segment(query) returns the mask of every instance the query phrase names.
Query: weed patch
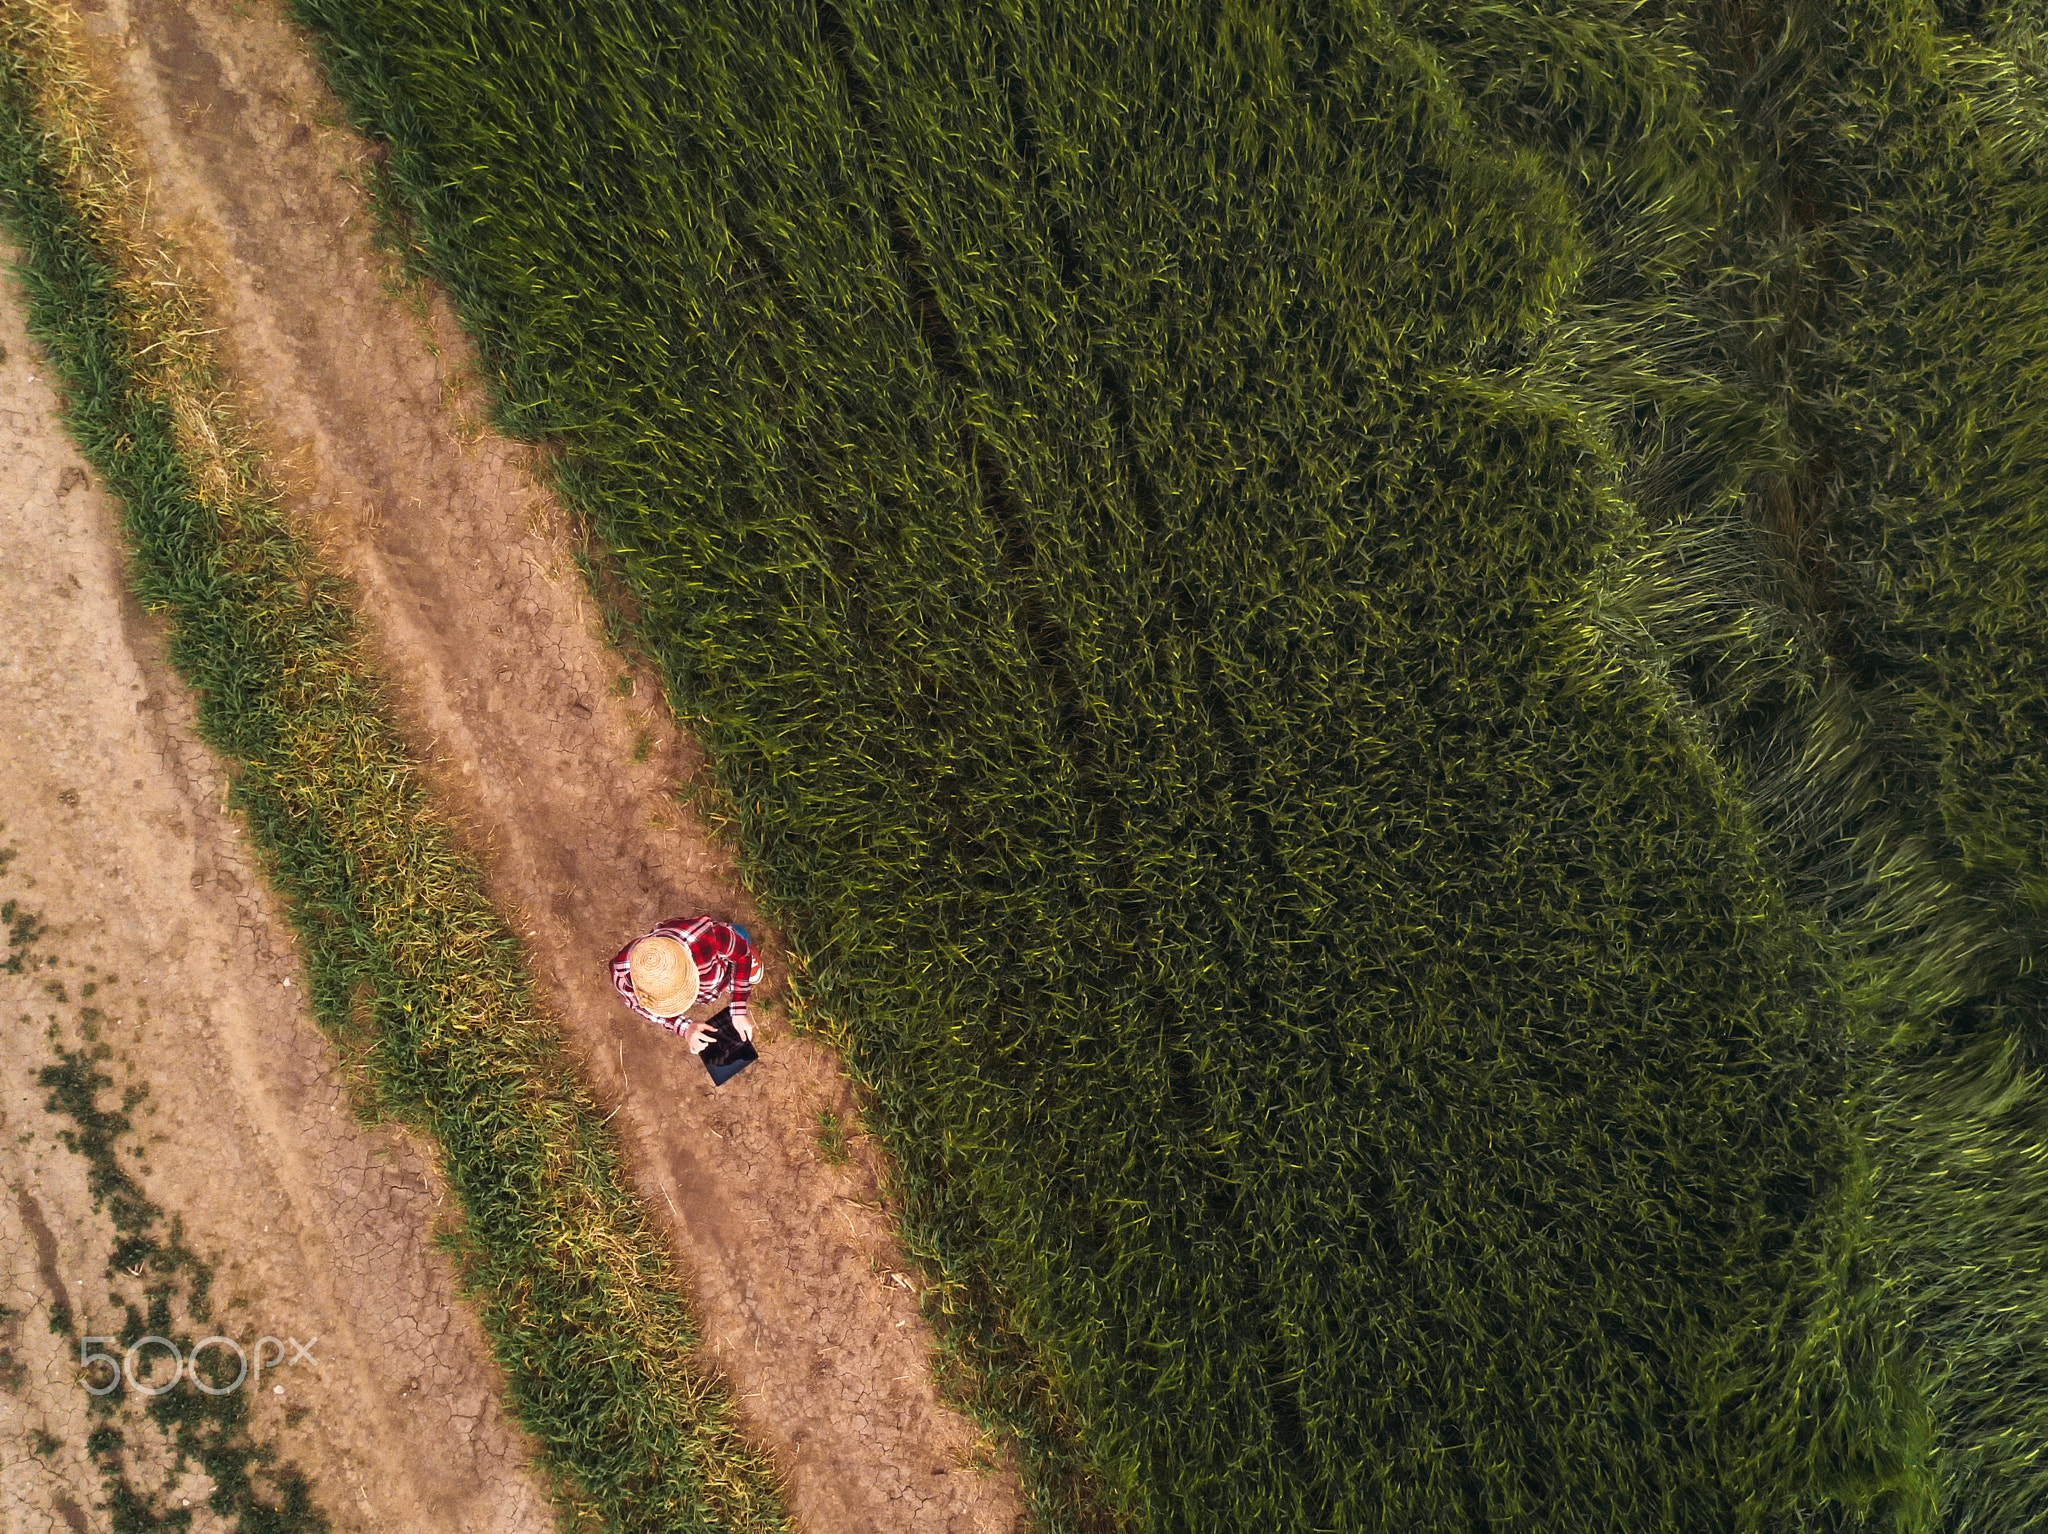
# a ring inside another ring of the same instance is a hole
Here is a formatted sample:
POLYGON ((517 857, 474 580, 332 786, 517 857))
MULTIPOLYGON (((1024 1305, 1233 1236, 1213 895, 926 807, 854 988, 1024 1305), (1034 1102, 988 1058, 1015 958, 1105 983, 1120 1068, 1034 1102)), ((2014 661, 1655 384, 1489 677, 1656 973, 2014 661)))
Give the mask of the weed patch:
POLYGON ((56 1308, 50 1324, 82 1352, 112 1343, 104 1358, 135 1356, 135 1369, 95 1364, 83 1381, 93 1393, 88 1455, 101 1474, 113 1528, 124 1530, 180 1529, 191 1526, 192 1510, 168 1505, 169 1489, 195 1464, 213 1483, 208 1508, 238 1534, 322 1534, 330 1527, 305 1476, 252 1431, 246 1390, 232 1356, 218 1347, 200 1352, 193 1379, 145 1380, 141 1371, 162 1362, 148 1352, 168 1350, 173 1359, 189 1358, 212 1318, 213 1268, 186 1243, 181 1220, 152 1201, 122 1157, 122 1140, 133 1132, 132 1112, 148 1094, 141 1083, 121 1089, 117 1107, 101 1100, 116 1083, 102 1067, 113 1053, 106 1042, 67 1047, 53 1022, 50 1035, 56 1062, 38 1072, 47 1112, 69 1122, 58 1139, 86 1162, 95 1211, 108 1215, 116 1240, 105 1267, 105 1304, 120 1320, 102 1321, 98 1300, 82 1304, 82 1315, 56 1308), (171 1465, 162 1487, 138 1485, 134 1475, 132 1435, 153 1426, 171 1452, 171 1465))
MULTIPOLYGON (((97 1293, 72 1290, 42 1256, 51 1297, 48 1326, 80 1360, 80 1387, 89 1390, 87 1456, 101 1477, 109 1526, 118 1531, 189 1528, 194 1510, 171 1499, 189 1467, 197 1467, 212 1483, 208 1508, 233 1534, 322 1534, 330 1527, 304 1474, 252 1425, 246 1392, 224 1349, 202 1349, 195 1367, 208 1388, 177 1377, 175 1361, 187 1359, 214 1319, 214 1268, 188 1243, 180 1217, 151 1198, 142 1183, 135 1120, 149 1093, 143 1082, 118 1088, 107 1067, 114 1049, 99 1038, 98 1013, 80 1005, 69 1038, 52 1013, 44 1036, 53 1059, 36 1074, 60 1144, 83 1160, 94 1212, 105 1217, 112 1237, 97 1293), (153 1462, 167 1466, 160 1477, 148 1476, 137 1466, 153 1462), (154 1439, 162 1454, 139 1450, 154 1439)), ((27 1441, 28 1452, 46 1461, 63 1447, 58 1438, 40 1426, 27 1441)), ((10 1349, 0 1353, 0 1375, 12 1389, 26 1373, 10 1349)), ((24 1191, 25 1222, 47 1242, 41 1214, 24 1191)), ((10 1311, 0 1317, 0 1326, 19 1319, 10 1311)))
POLYGON ((821 1159, 828 1165, 844 1165, 851 1159, 845 1124, 835 1110, 825 1109, 820 1112, 816 1133, 816 1141, 821 1159))

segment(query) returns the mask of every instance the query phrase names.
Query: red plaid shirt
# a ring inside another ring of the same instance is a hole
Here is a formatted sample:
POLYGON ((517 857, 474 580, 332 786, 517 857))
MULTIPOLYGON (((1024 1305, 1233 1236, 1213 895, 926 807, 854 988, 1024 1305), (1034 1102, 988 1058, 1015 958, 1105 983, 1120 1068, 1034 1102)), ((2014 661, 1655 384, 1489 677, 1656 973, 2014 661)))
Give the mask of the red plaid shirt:
POLYGON ((657 1016, 640 1003, 634 989, 627 957, 639 937, 628 943, 609 963, 614 986, 634 1012, 679 1036, 688 1031, 682 1013, 701 1003, 714 1000, 729 989, 732 1016, 736 1027, 745 1022, 751 987, 762 979, 762 962, 748 940, 727 923, 708 917, 664 920, 641 937, 670 937, 685 943, 697 968, 700 988, 697 996, 674 1016, 657 1016))

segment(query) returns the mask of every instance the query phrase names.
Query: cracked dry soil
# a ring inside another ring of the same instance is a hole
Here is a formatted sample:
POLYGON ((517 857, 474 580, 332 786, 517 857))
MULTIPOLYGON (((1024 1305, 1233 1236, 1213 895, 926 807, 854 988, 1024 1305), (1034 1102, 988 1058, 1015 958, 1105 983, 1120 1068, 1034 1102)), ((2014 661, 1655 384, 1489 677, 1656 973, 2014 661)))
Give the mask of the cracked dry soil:
MULTIPOLYGON (((527 452, 482 429, 467 342, 438 294, 397 293, 358 182, 367 148, 347 130, 304 45, 273 8, 189 0, 102 0, 82 6, 80 37, 150 192, 151 217, 200 274, 221 350, 295 519, 355 587, 380 669, 444 812, 462 826, 495 901, 525 940, 538 990, 612 1121, 645 1206, 670 1240, 704 1330, 704 1359, 733 1383, 748 1429, 785 1472, 796 1525, 815 1534, 1009 1534, 1023 1526, 1015 1464, 937 1396, 930 1334, 879 1197, 872 1147, 857 1138, 849 1164, 826 1165, 814 1137, 821 1109, 850 1114, 853 1096, 831 1052, 783 1026, 779 945, 734 879, 730 860, 671 794, 703 765, 642 674, 626 696, 575 566, 567 520, 535 479, 527 452), (745 921, 763 942, 771 973, 758 1012, 762 1062, 718 1090, 676 1041, 627 1013, 609 987, 605 959, 655 919, 698 910, 745 921)), ((164 1076, 209 1048, 221 1058, 202 1090, 208 1132, 243 1144, 290 1239, 255 1241, 239 1196, 214 1201, 217 1226, 283 1303, 319 1313, 363 1425, 331 1440, 317 1413, 286 1442, 315 1481, 420 1498, 406 1515, 370 1517, 367 1528, 517 1529, 543 1520, 475 1327, 423 1239, 433 1211, 424 1157, 327 1109, 337 1088, 322 1038, 293 1002, 291 943, 218 811, 221 773, 192 740, 185 701, 125 590, 115 518, 93 491, 56 493, 71 454, 42 406, 7 440, 40 443, 8 541, 24 551, 16 668, 5 673, 14 754, 0 808, 53 910, 62 896, 76 941, 144 940, 195 970, 189 1040, 160 1037, 162 1004, 129 1047, 154 1055, 164 1076), (335 1236, 334 1210, 376 1210, 359 1247, 335 1236)), ((190 1211, 210 1197, 195 1130, 190 1211)), ((52 1198, 52 1227, 79 1221, 76 1197, 52 1198)), ((0 1210, 12 1274, 32 1272, 0 1210)), ((29 354, 10 343, 10 383, 29 354)))

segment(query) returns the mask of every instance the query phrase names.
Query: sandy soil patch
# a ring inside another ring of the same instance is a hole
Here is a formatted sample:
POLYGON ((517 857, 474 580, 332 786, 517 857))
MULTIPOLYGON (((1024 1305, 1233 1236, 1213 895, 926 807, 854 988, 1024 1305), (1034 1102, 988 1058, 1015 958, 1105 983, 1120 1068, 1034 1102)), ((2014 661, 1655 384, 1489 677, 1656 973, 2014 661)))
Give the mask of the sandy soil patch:
MULTIPOLYGON (((123 1315, 108 1301, 112 1226, 90 1197, 84 1161, 61 1144, 35 1075, 54 1058, 44 1031, 54 1022, 74 1048, 93 1010, 115 1082, 148 1086, 136 1111, 139 1176, 151 1198, 184 1221, 187 1244, 216 1267, 217 1332, 251 1348, 263 1334, 312 1344, 307 1360, 274 1369, 251 1394, 255 1430, 308 1473, 315 1501, 337 1530, 540 1531, 554 1527, 544 1489, 526 1467, 531 1451, 504 1416, 499 1374, 430 1237, 443 1196, 432 1162, 395 1130, 364 1131, 349 1111, 328 1044, 309 1017, 292 939, 222 804, 227 778, 194 735, 191 701, 164 662, 160 633, 127 591, 116 514, 61 431, 39 355, 23 336, 19 295, 10 277, 0 293, 0 613, 0 858, 0 896, 46 926, 23 973, 0 976, 0 1303, 13 1313, 0 1325, 0 1527, 17 1534, 108 1528, 101 1478, 83 1454, 88 1421, 75 1344, 49 1329, 52 1311, 64 1306, 82 1333, 117 1333, 123 1315)), ((163 1507, 190 1501, 206 1530, 209 1481, 189 1474, 163 1507)), ((148 1429, 129 1435, 139 1455, 150 1456, 148 1429)))
POLYGON ((358 185, 365 148, 344 130, 305 49, 272 10, 181 0, 104 0, 86 14, 84 35, 152 189, 152 214, 205 271, 228 370, 243 384, 295 516, 356 585, 378 660, 443 808, 463 827, 495 899, 527 941, 537 984, 620 1135, 638 1188, 692 1283, 709 1363, 733 1382, 751 1434, 777 1457, 800 1526, 824 1534, 1009 1531, 1021 1524, 1015 1469, 937 1397, 930 1374, 931 1336, 882 1209, 870 1147, 857 1139, 850 1164, 827 1165, 815 1136, 820 1111, 850 1112, 852 1096, 829 1050, 788 1033, 775 1003, 780 951, 716 848, 671 793, 702 761, 661 710, 651 676, 620 695, 621 662, 604 645, 572 558, 565 518, 529 475, 526 455, 480 428, 466 342, 438 298, 395 296, 358 185), (610 990, 604 960, 658 918, 702 911, 745 921, 766 944, 771 985, 758 1015, 762 1062, 720 1091, 675 1040, 632 1017, 610 990))

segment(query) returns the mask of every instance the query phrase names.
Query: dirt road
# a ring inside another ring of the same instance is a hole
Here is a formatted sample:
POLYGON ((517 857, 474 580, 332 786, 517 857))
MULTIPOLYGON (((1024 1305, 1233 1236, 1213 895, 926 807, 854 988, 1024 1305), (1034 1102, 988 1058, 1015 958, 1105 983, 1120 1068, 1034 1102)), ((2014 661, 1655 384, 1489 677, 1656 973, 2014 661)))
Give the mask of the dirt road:
MULTIPOLYGON (((107 1044, 105 1112, 122 1086, 147 1086, 119 1151, 137 1164, 148 1197, 183 1222, 186 1244, 215 1268, 215 1331, 249 1351, 265 1334, 310 1345, 305 1357, 246 1384, 258 1435, 303 1469, 335 1530, 542 1531, 554 1526, 545 1491, 525 1468, 529 1452, 500 1409, 501 1383, 474 1318, 456 1303, 448 1266, 428 1243, 442 1195, 431 1160, 393 1131, 364 1131, 349 1112, 328 1045, 309 1017, 291 937, 221 806, 226 774, 194 737, 191 702, 162 659, 161 637, 126 589, 116 515, 61 432, 11 279, 0 293, 0 600, 0 886, 22 972, 0 974, 6 1047, 0 1060, 0 1306, 0 1527, 17 1534, 108 1528, 102 1472, 85 1454, 89 1421, 77 1339, 51 1330, 53 1314, 82 1336, 120 1332, 122 1319, 107 1268, 116 1233, 87 1186, 87 1162, 57 1139, 76 1124, 47 1112, 38 1073, 56 1061, 50 1026, 66 1048, 107 1044)), ((163 1445, 131 1416, 126 1476, 169 1512, 191 1503, 206 1530, 209 1482, 195 1472, 164 1487, 163 1445)))
MULTIPOLYGON (((827 1165, 815 1139, 821 1110, 848 1111, 852 1098, 829 1050, 786 1032, 775 1003, 778 950, 717 850, 670 793, 698 762, 642 675, 621 695, 621 663, 601 642, 558 509, 529 477, 523 452, 481 430, 465 380, 469 351, 442 303, 395 294, 357 183, 365 148, 344 130, 302 44, 267 5, 252 15, 202 0, 105 0, 85 13, 82 33, 151 184, 153 216, 206 271, 227 368, 243 385, 294 514, 357 587, 381 667, 446 811, 466 828, 495 900, 528 942, 537 984, 619 1133, 638 1187, 692 1284, 709 1362, 733 1382, 752 1434, 782 1465, 798 1526, 822 1534, 1009 1531, 1021 1524, 1015 1470, 935 1395, 928 1334, 877 1195, 870 1149, 857 1140, 851 1164, 827 1165), (743 920, 767 940, 772 982, 760 1018, 761 1063, 718 1091, 674 1040, 631 1017, 608 988, 604 959, 657 918, 701 911, 743 920)), ((138 778, 184 807, 215 780, 140 767, 72 775, 118 802, 138 778)), ((77 668, 69 684, 117 711, 134 705, 98 667, 77 668)), ((129 816, 132 858, 161 858, 170 823, 129 816)), ((112 527, 103 516, 76 534, 92 560, 113 569, 112 527)), ((289 1011, 288 962, 249 992, 289 1011)), ((249 903, 263 899, 246 870, 213 856, 249 903)), ((150 720, 171 718, 176 689, 158 677, 150 720)), ((107 642, 101 624, 68 617, 81 645, 107 642)), ((498 1432, 495 1405, 478 1409, 478 1432, 498 1432)), ((29 827, 53 813, 45 803, 16 812, 29 827)))

